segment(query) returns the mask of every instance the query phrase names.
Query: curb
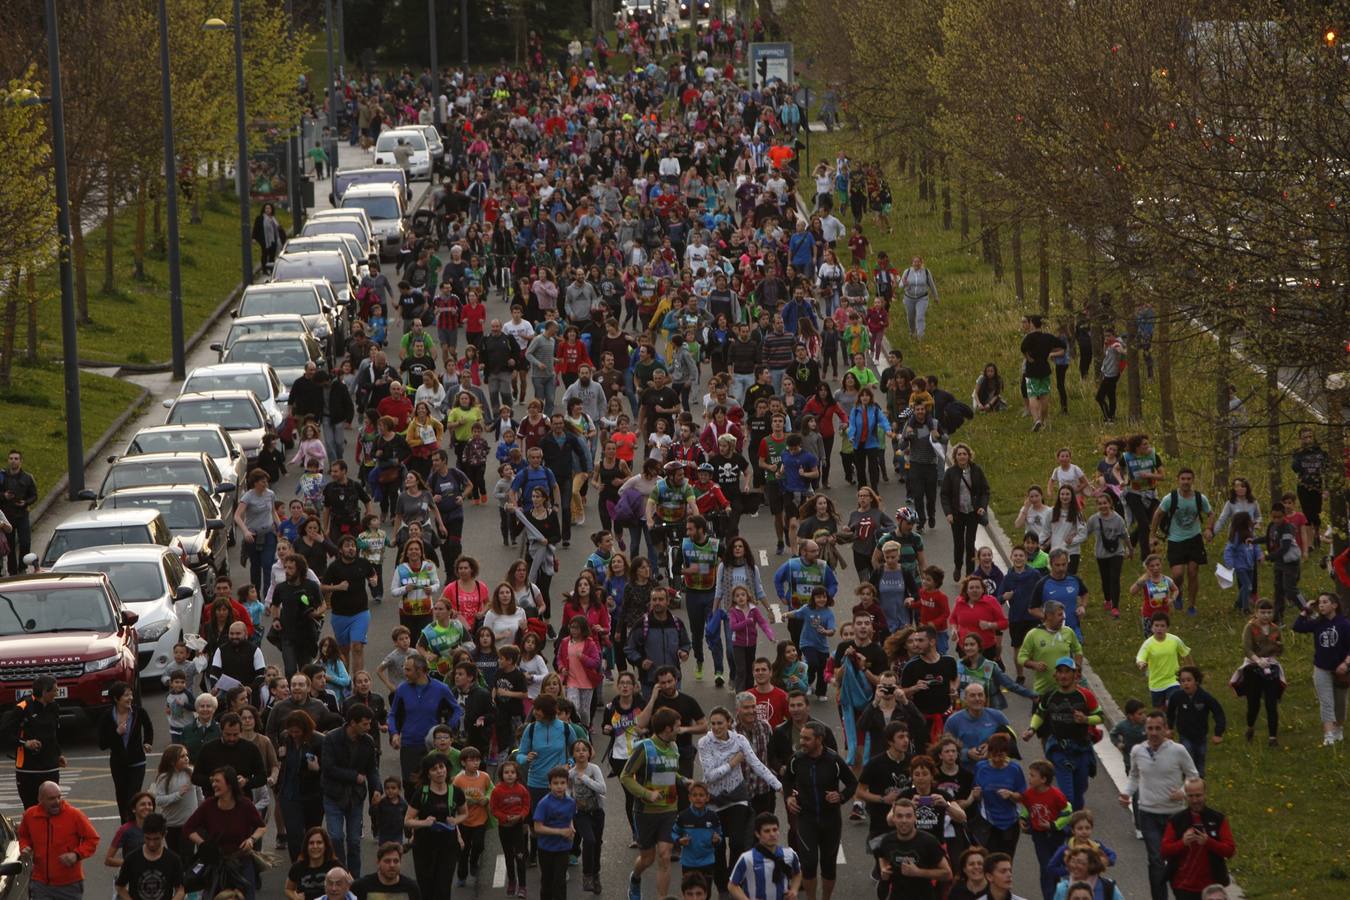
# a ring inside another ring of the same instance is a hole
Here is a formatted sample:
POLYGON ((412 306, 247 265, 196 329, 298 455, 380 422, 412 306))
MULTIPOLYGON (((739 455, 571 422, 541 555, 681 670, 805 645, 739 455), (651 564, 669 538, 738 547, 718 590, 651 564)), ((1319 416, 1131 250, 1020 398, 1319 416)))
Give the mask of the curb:
MULTIPOLYGON (((86 468, 93 463, 116 437, 129 420, 138 413, 150 395, 150 390, 141 387, 140 393, 108 427, 86 453, 83 459, 83 464, 86 468)), ((35 524, 42 519, 52 505, 62 498, 69 483, 69 472, 60 477, 52 487, 30 511, 30 523, 35 524)))

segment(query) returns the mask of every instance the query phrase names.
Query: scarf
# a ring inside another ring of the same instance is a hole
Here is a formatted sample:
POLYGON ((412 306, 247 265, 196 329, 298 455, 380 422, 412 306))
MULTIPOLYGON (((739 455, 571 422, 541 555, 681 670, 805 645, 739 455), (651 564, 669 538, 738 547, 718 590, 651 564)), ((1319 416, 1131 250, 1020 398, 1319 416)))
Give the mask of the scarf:
POLYGON ((781 848, 770 848, 758 842, 752 847, 762 858, 756 865, 762 874, 763 866, 763 859, 772 859, 775 864, 773 870, 773 880, 775 888, 780 892, 784 890, 787 877, 787 866, 781 848))

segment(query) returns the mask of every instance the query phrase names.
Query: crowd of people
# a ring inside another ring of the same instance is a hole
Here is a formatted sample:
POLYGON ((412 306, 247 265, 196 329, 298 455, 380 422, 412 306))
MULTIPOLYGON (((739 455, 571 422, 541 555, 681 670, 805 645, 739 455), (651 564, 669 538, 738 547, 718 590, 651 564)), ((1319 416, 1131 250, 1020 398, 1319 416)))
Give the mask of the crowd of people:
MULTIPOLYGON (((180 645, 165 683, 169 738, 143 791, 154 735, 139 699, 126 690, 101 725, 123 822, 105 857, 128 900, 171 898, 174 886, 256 895, 265 833, 274 827, 288 898, 441 897, 476 883, 490 829, 506 862, 506 895, 523 897, 534 866, 541 898, 565 897, 572 864, 584 891, 601 893, 601 845, 623 840, 636 852, 624 889, 646 897, 831 898, 841 842, 866 848, 881 898, 1011 898, 1014 856, 1032 845, 1045 900, 1121 899, 1087 796, 1105 716, 1082 674, 1089 595, 1076 573, 1087 541, 1103 579, 1103 616, 1119 617, 1127 565, 1143 563, 1127 594, 1139 598, 1149 702, 1132 701, 1110 734, 1130 762, 1126 806, 1146 847, 1153 900, 1221 897, 1236 844, 1224 816, 1208 805, 1204 762, 1227 725, 1171 615, 1197 616, 1198 571, 1216 528, 1233 534, 1225 553, 1246 615, 1238 682, 1248 699, 1247 740, 1264 703, 1271 743, 1277 739, 1283 626, 1320 633, 1314 675, 1329 744, 1341 741, 1350 626, 1334 593, 1303 603, 1295 565, 1321 531, 1310 506, 1272 509, 1267 525, 1242 478, 1218 513, 1185 467, 1172 476, 1144 434, 1108 443, 1091 478, 1060 448, 1046 483, 1027 490, 1006 572, 978 537, 994 491, 969 445, 953 437, 969 417, 1009 407, 996 366, 985 366, 969 407, 884 342, 893 314, 921 341, 938 287, 919 256, 901 273, 865 237, 873 221, 888 229, 889 191, 876 166, 797 172, 794 135, 803 118, 790 90, 747 88, 733 79, 745 32, 716 26, 667 66, 668 28, 622 26, 639 67, 612 75, 589 50, 554 68, 533 51, 527 69, 366 82, 353 110, 390 98, 413 114, 442 101, 448 164, 432 200, 439 226, 411 239, 392 281, 373 265, 343 358, 332 372, 311 365, 288 393, 298 449, 289 460, 271 436, 241 491, 234 523, 248 580, 218 579, 195 646, 180 645), (773 520, 776 559, 767 571, 740 526, 757 515, 773 520), (726 701, 708 710, 684 688, 708 669, 726 701), (505 572, 486 572, 479 560, 492 540, 520 550, 505 572), (950 567, 924 551, 941 517, 953 536, 950 567), (371 630, 373 605, 398 604, 398 624, 387 637, 371 630), (1018 734, 1005 713, 1012 693, 1030 704, 1030 727, 1018 734), (564 570, 575 528, 592 547, 579 571, 564 570), (1256 591, 1262 546, 1274 561, 1274 596, 1256 591), (377 872, 361 874, 366 823, 378 843, 377 872), (276 493, 289 465, 303 468, 295 500, 276 493), (607 793, 623 794, 623 822, 605 821, 607 793), (831 491, 840 478, 857 491, 847 511, 831 491)), ((39 860, 32 896, 70 900, 99 839, 81 812, 60 797, 55 682, 42 679, 0 731, 29 752, 18 768, 27 807, 19 839, 39 860)), ((1051 363, 1063 351, 1027 320, 1024 408, 1043 427, 1051 363)), ((378 118, 354 117, 353 141, 378 129, 378 118)))

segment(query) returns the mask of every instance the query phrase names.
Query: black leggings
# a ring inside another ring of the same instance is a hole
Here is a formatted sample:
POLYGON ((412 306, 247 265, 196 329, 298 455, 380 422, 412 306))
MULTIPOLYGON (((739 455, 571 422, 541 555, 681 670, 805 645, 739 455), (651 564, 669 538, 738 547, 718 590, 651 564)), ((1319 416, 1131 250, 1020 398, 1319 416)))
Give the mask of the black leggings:
POLYGON ((511 825, 498 825, 499 840, 506 866, 506 877, 508 882, 522 886, 526 884, 528 842, 524 822, 511 825))
POLYGON ((1096 560, 1102 585, 1103 599, 1111 604, 1113 608, 1118 609, 1120 604, 1120 595, 1121 577, 1124 560, 1123 556, 1110 556, 1096 560))
POLYGON ((1310 524, 1319 533, 1321 525, 1321 515, 1323 499, 1320 491, 1299 486, 1296 490, 1299 506, 1310 524))
POLYGON ((834 433, 827 435, 822 434, 821 436, 824 452, 823 457, 820 461, 822 483, 824 487, 829 487, 829 482, 832 465, 832 459, 834 443, 834 433))
POLYGON ((483 851, 487 825, 469 826, 461 824, 459 829, 464 840, 464 846, 459 855, 457 870, 458 879, 463 880, 470 874, 477 875, 483 851))
POLYGON ((724 838, 715 849, 715 883, 721 885, 727 883, 730 869, 750 845, 750 826, 754 812, 749 804, 743 803, 724 808, 718 811, 724 834, 724 838))
POLYGON ((442 833, 446 836, 437 835, 431 840, 427 840, 427 836, 419 834, 414 841, 413 856, 415 879, 420 889, 426 891, 428 897, 451 897, 453 888, 453 879, 459 854, 458 842, 454 834, 442 833))
POLYGON ((883 449, 879 447, 855 451, 855 463, 857 470, 859 486, 867 485, 876 490, 880 491, 883 462, 883 449))
POLYGON ((936 464, 911 464, 907 484, 908 497, 912 502, 918 517, 918 524, 921 528, 926 524, 930 527, 934 524, 936 516, 938 477, 938 468, 936 464))
POLYGON ((818 870, 821 878, 832 881, 836 878, 837 857, 842 837, 842 818, 837 807, 830 811, 823 811, 813 814, 799 813, 796 818, 796 848, 800 861, 803 880, 815 881, 818 870))
POLYGON ((1243 668, 1244 689, 1247 701, 1247 728, 1253 728, 1257 720, 1261 704, 1265 701, 1268 735, 1273 738, 1278 735, 1279 720, 1278 705, 1281 691, 1279 678, 1274 675, 1266 676, 1259 666, 1249 665, 1243 668))
POLYGON ((1151 522, 1153 513, 1159 503, 1158 499, 1151 497, 1147 497, 1135 492, 1125 493, 1125 501, 1134 521, 1134 531, 1133 535, 1135 546, 1139 549, 1141 563, 1151 553, 1149 537, 1151 532, 1151 522))
POLYGON ((1068 413, 1068 400, 1066 386, 1066 376, 1069 369, 1068 365, 1055 365, 1055 379, 1062 412, 1068 413))
POLYGON ((1103 378, 1096 393, 1095 398, 1106 420, 1112 420, 1116 417, 1117 409, 1117 387, 1119 380, 1119 376, 1103 378))
MULTIPOLYGON (((637 800, 629 791, 623 790, 624 800, 625 816, 630 835, 635 841, 637 835, 636 826, 637 800)), ((620 777, 627 760, 610 757, 611 774, 616 779, 620 777)))
POLYGON ((975 544, 979 520, 977 514, 973 512, 954 512, 951 527, 953 542, 954 563, 953 574, 954 579, 964 568, 967 573, 974 569, 975 544))
POLYGON ((131 821, 132 817, 132 805, 131 800, 134 795, 141 791, 147 766, 143 762, 138 765, 113 767, 111 771, 116 800, 119 810, 119 814, 123 823, 131 821))

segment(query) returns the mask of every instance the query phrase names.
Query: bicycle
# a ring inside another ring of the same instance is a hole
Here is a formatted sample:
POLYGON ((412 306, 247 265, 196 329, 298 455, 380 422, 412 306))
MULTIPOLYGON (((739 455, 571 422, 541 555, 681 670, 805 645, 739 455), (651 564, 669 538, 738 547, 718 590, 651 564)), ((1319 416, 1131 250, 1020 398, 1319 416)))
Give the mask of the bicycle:
POLYGON ((683 520, 656 522, 651 530, 651 536, 662 564, 657 576, 666 582, 672 608, 681 608, 681 593, 677 585, 683 585, 683 564, 682 543, 685 536, 683 520))

